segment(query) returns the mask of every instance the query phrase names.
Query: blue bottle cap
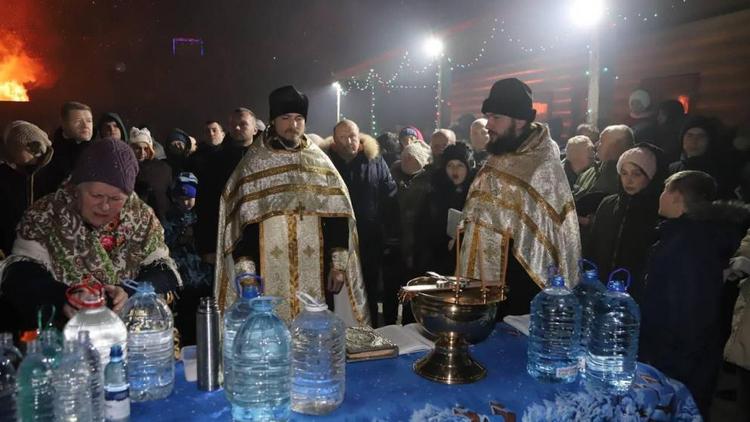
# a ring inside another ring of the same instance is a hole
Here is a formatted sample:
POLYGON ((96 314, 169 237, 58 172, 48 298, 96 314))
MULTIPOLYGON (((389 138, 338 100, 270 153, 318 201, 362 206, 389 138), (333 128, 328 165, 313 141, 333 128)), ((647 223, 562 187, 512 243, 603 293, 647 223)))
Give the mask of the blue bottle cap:
POLYGON ((549 286, 554 287, 564 287, 565 285, 565 281, 564 279, 560 274, 552 276, 549 280, 549 286))
POLYGON ((122 347, 118 344, 114 344, 116 345, 111 346, 110 353, 110 357, 113 358, 121 358, 123 354, 122 349, 122 347))

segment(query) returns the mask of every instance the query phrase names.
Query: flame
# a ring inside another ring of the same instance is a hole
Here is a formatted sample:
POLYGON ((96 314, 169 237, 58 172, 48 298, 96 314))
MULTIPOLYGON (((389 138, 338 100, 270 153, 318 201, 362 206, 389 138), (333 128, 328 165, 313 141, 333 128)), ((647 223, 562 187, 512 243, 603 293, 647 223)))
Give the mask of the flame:
POLYGON ((0 101, 15 101, 26 102, 30 101, 27 89, 37 86, 47 79, 47 74, 41 61, 31 56, 25 51, 23 42, 17 36, 12 33, 2 33, 0 36, 0 101))

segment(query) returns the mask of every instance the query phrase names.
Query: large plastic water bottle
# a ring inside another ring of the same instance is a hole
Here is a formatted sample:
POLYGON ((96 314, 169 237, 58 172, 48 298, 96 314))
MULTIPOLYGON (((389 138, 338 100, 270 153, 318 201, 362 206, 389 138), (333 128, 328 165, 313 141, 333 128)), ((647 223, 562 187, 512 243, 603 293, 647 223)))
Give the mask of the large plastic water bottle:
POLYGON ((582 313, 581 320, 581 337, 579 354, 580 364, 580 369, 585 370, 585 358, 588 342, 590 338, 590 330, 594 315, 594 305, 605 291, 604 285, 600 282, 597 268, 594 264, 587 260, 581 260, 579 263, 581 277, 578 284, 574 287, 573 292, 581 304, 582 313), (587 264, 593 268, 588 269, 584 269, 587 264))
POLYGON ((332 412, 343 402, 345 390, 345 326, 342 320, 329 310, 325 303, 321 303, 306 293, 301 292, 297 295, 306 308, 293 321, 291 330, 292 338, 292 410, 299 413, 314 415, 322 415, 332 412))
POLYGON ((62 333, 54 327, 48 327, 40 333, 37 340, 39 344, 41 353, 48 359, 48 363, 54 370, 58 365, 63 352, 63 346, 64 342, 62 333))
POLYGON ((22 422, 31 421, 51 421, 54 417, 54 400, 55 394, 53 386, 53 374, 49 360, 41 353, 41 344, 36 340, 32 340, 27 347, 27 353, 17 372, 17 394, 18 420, 22 422))
POLYGON ((89 373, 90 391, 92 403, 92 420, 99 422, 104 420, 104 407, 103 372, 104 368, 101 366, 98 352, 90 341, 89 334, 86 330, 78 332, 78 338, 79 346, 89 366, 89 373))
POLYGON ((54 372, 53 378, 54 394, 54 412, 56 421, 75 422, 92 421, 92 406, 89 371, 89 365, 84 356, 82 349, 77 341, 65 341, 64 351, 58 367, 54 372))
POLYGON ((128 330, 128 381, 130 385, 130 397, 132 401, 141 401, 163 399, 171 394, 174 384, 174 336, 173 332, 174 322, 172 313, 166 303, 156 294, 152 284, 147 282, 128 282, 136 289, 136 293, 126 302, 120 314, 128 330))
POLYGON ((12 335, 9 333, 0 333, 0 421, 14 421, 16 417, 16 370, 22 358, 19 351, 12 343, 12 335))
POLYGON ((232 306, 225 312, 223 324, 223 375, 225 395, 230 400, 233 393, 232 366, 233 348, 234 340, 238 331, 247 320, 250 314, 252 309, 250 301, 260 295, 260 286, 261 278, 255 274, 243 273, 235 278, 235 282, 239 289, 239 294, 238 298, 232 306))
POLYGON ((110 360, 105 369, 105 418, 107 422, 125 422, 129 421, 130 409, 129 388, 126 369, 122 355, 122 351, 119 345, 116 345, 111 348, 110 360))
POLYGON ((565 281, 561 275, 555 275, 550 278, 547 287, 535 296, 531 303, 528 348, 527 372, 538 380, 550 382, 563 382, 568 383, 576 380, 578 373, 578 352, 580 337, 581 306, 577 299, 565 285, 565 281))
POLYGON ((109 361, 109 351, 112 345, 118 344, 125 348, 127 337, 127 331, 121 319, 114 312, 107 308, 102 284, 80 285, 71 287, 68 291, 68 300, 80 309, 68 322, 63 329, 64 341, 76 342, 78 338, 78 332, 85 330, 89 332, 89 338, 99 353, 102 367, 109 361))
POLYGON ((233 419, 240 422, 253 421, 286 421, 290 418, 291 350, 291 340, 290 333, 285 324, 274 312, 274 307, 281 299, 270 297, 259 297, 251 301, 252 312, 250 317, 237 333, 233 346, 234 350, 232 367, 235 393, 231 398, 233 419))
POLYGON ((591 328, 591 337, 589 342, 584 376, 587 385, 594 388, 616 393, 621 393, 627 391, 631 384, 635 373, 640 325, 640 311, 636 302, 627 294, 626 290, 630 283, 630 275, 625 269, 617 269, 611 274, 606 291, 594 306, 594 317, 591 328), (627 273, 627 280, 623 282, 614 278, 616 274, 621 272, 627 273))

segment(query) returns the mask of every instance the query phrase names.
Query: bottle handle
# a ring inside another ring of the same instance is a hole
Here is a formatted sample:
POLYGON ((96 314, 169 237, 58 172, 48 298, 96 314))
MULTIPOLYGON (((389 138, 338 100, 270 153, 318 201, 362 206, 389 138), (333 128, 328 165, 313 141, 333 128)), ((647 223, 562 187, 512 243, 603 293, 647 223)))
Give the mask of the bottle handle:
POLYGON ((327 309, 327 305, 325 303, 321 303, 315 298, 309 294, 301 290, 296 293, 297 298, 301 301, 306 308, 309 307, 317 309, 327 309))
POLYGON ((581 258, 578 262, 579 270, 581 274, 585 273, 586 271, 586 265, 588 265, 594 270, 598 272, 598 268, 596 264, 589 260, 584 258, 581 258))
POLYGON ((628 290, 631 284, 631 275, 630 271, 625 268, 618 268, 611 272, 608 278, 608 285, 611 283, 622 283, 624 286, 624 291, 628 290), (624 281, 615 279, 614 276, 619 273, 625 273, 626 277, 624 281))

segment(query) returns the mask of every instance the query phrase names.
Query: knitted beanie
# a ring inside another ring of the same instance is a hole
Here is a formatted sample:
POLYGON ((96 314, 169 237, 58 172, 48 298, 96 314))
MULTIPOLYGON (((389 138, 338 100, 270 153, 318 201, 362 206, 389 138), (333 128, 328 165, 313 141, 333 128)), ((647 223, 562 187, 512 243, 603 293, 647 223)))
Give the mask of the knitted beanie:
POLYGON ((3 143, 0 156, 7 158, 13 155, 10 151, 16 151, 24 149, 35 155, 44 155, 49 147, 51 147, 51 143, 46 133, 37 126, 29 122, 21 120, 16 120, 7 125, 4 132, 3 143))
POLYGON ((537 112, 533 109, 532 92, 528 85, 516 78, 509 78, 500 80, 494 83, 491 89, 489 97, 484 100, 481 111, 485 114, 490 113, 528 121, 534 121, 537 112))
POLYGON ((657 170, 657 159, 653 152, 647 148, 639 147, 635 147, 624 152, 619 159, 616 166, 619 175, 622 173, 622 166, 628 162, 633 164, 642 170, 651 181, 654 177, 657 170))
POLYGON ((118 188, 127 194, 133 193, 135 180, 139 170, 138 162, 131 147, 124 142, 113 138, 107 138, 91 142, 80 155, 72 172, 71 182, 76 185, 86 182, 98 182, 105 183, 118 188))

